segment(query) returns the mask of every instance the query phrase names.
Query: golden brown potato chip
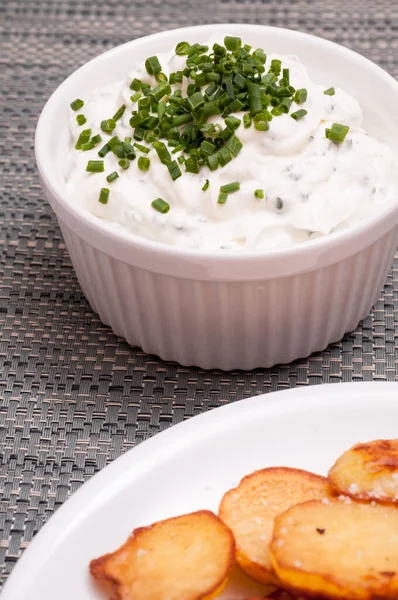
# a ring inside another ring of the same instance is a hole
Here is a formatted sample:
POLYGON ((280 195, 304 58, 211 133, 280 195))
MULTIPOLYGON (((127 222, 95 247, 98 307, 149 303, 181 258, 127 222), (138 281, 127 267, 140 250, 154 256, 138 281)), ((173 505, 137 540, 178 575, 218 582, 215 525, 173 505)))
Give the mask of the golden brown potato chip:
POLYGON ((354 502, 346 497, 345 501, 337 500, 326 501, 315 500, 296 505, 277 517, 270 549, 272 566, 283 584, 303 594, 312 596, 316 594, 335 599, 354 600, 387 600, 398 598, 398 510, 393 506, 359 503, 354 502))
MULTIPOLYGON (((308 599, 301 595, 294 595, 291 593, 285 590, 279 589, 277 589, 265 597, 265 599, 270 600, 308 600, 308 599)), ((313 596, 311 600, 315 600, 313 596)))
POLYGON ((266 596, 265 597, 266 600, 306 600, 308 599, 303 597, 305 596, 294 596, 289 592, 288 591, 279 589, 272 592, 266 596))
POLYGON ((219 510, 219 516, 230 528, 235 536, 236 544, 236 559, 242 570, 255 579, 264 583, 278 584, 277 580, 272 572, 269 554, 269 546, 272 536, 275 517, 291 506, 309 499, 330 497, 330 488, 326 478, 302 470, 285 467, 274 467, 257 471, 243 478, 238 487, 230 490, 223 497, 219 510))
POLYGON ((377 440, 367 443, 358 444, 343 453, 329 472, 328 477, 331 485, 344 494, 356 499, 365 501, 374 500, 378 502, 398 503, 398 439, 391 440, 377 440))
POLYGON ((208 599, 219 593, 224 586, 234 562, 235 545, 233 535, 226 525, 215 515, 207 510, 164 520, 147 527, 136 529, 124 545, 114 552, 91 561, 90 568, 92 576, 104 584, 111 584, 113 589, 112 600, 191 600, 208 599))

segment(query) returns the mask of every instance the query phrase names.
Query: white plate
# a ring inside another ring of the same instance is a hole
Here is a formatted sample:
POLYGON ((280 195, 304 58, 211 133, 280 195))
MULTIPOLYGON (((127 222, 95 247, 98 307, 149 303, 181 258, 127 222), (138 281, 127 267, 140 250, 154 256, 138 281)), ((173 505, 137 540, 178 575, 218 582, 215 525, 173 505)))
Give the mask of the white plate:
MULTIPOLYGON (((90 559, 116 548, 127 538, 132 529, 159 519, 202 508, 216 509, 222 494, 248 472, 265 466, 284 465, 299 467, 325 474, 340 453, 355 442, 373 439, 398 437, 398 383, 351 383, 295 389, 264 395, 234 403, 194 418, 168 430, 143 443, 114 462, 81 488, 55 515, 36 537, 14 569, 2 594, 2 600, 96 600, 104 598, 91 582, 87 567, 90 559)), ((237 598, 227 590, 223 597, 237 598)))

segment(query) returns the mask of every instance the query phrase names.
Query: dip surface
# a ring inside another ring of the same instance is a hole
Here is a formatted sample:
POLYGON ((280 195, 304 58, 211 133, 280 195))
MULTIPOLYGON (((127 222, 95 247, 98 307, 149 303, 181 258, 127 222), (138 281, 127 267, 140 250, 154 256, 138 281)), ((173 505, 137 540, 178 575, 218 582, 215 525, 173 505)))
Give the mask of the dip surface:
MULTIPOLYGON (((122 139, 134 135, 129 120, 137 105, 129 99, 133 93, 129 86, 132 80, 137 78, 153 87, 157 85, 155 78, 147 73, 144 62, 134 64, 124 80, 94 90, 89 97, 85 97, 82 112, 87 120, 83 127, 77 126, 75 113, 71 113, 70 124, 71 137, 67 168, 67 188, 71 203, 77 203, 112 226, 152 240, 182 247, 206 250, 253 250, 287 247, 349 227, 361 220, 376 214, 383 203, 398 200, 397 164, 389 147, 367 135, 362 128, 362 113, 359 103, 344 91, 335 87, 335 95, 325 95, 324 91, 333 81, 320 86, 311 81, 304 67, 296 57, 269 55, 264 66, 267 72, 272 59, 280 58, 283 68, 290 69, 290 82, 296 89, 307 88, 308 96, 304 104, 292 104, 292 111, 305 108, 307 115, 296 121, 287 113, 273 118, 267 131, 259 131, 253 126, 246 128, 241 124, 235 133, 244 146, 237 157, 214 172, 204 165, 198 174, 186 172, 181 164, 182 176, 173 181, 168 170, 149 143, 139 142, 151 149, 147 155, 139 151, 127 170, 120 169, 118 158, 110 151, 104 158, 105 172, 91 173, 85 171, 88 160, 98 160, 98 150, 113 134, 122 139), (92 135, 101 134, 103 143, 88 151, 77 151, 74 147, 81 129, 92 128, 92 135), (325 132, 334 123, 348 125, 350 129, 343 143, 337 144, 326 139, 325 132), (110 136, 100 130, 101 121, 112 116, 124 103, 127 109, 110 136), (225 204, 218 204, 220 186, 236 181, 240 182, 240 190, 229 194, 225 204), (165 214, 156 211, 150 203, 160 197, 170 204, 170 210, 165 214), (141 171, 137 165, 139 155, 151 160, 149 171, 141 171), (108 203, 103 205, 97 200, 102 187, 110 188, 108 203), (105 177, 115 170, 120 176, 110 184, 105 177), (254 191, 264 189, 264 198, 257 198, 254 191), (210 186, 203 191, 207 178, 210 186)), ((164 75, 184 68, 186 57, 171 53, 157 55, 164 75)), ((208 121, 225 125, 221 116, 213 116, 208 121)), ((171 88, 186 90, 186 78, 182 85, 176 84, 171 88)), ((172 155, 175 160, 181 152, 172 155)), ((243 118, 239 112, 234 116, 243 118)))

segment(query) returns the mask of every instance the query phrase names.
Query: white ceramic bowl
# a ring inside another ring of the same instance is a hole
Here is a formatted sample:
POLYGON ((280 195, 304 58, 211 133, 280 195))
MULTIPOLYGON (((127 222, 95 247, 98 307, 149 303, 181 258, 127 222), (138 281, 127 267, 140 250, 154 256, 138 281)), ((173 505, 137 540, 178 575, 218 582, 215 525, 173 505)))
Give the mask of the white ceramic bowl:
POLYGON ((70 76, 53 94, 43 110, 37 127, 35 144, 37 161, 45 195, 55 212, 83 292, 101 320, 132 345, 165 359, 205 368, 250 369, 288 362, 322 349, 356 327, 359 321, 368 314, 383 286, 398 242, 398 201, 383 207, 373 220, 360 223, 354 228, 286 250, 216 253, 177 248, 137 237, 114 229, 67 199, 64 166, 69 141, 68 122, 71 99, 84 96, 94 87, 123 79, 132 62, 172 48, 181 40, 204 43, 214 33, 238 35, 246 42, 270 52, 297 54, 315 81, 340 86, 362 102, 364 125, 368 132, 398 151, 398 123, 395 115, 398 102, 398 83, 381 69, 360 55, 328 41, 295 31, 262 26, 234 25, 207 25, 163 32, 122 45, 90 61, 70 76))

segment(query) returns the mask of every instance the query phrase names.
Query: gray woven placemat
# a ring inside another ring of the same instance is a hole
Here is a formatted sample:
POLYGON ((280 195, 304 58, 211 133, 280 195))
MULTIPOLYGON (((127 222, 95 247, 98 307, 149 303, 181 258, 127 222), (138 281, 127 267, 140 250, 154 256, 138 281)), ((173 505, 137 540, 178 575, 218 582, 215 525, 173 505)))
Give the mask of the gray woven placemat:
POLYGON ((200 0, 127 0, 87 2, 83 0, 0 0, 1 53, 0 188, 0 453, 0 566, 3 583, 20 554, 58 506, 99 469, 142 440, 186 418, 229 402, 261 393, 302 385, 361 380, 393 380, 397 378, 398 258, 395 261, 384 290, 371 315, 345 340, 306 360, 274 369, 232 373, 208 372, 167 364, 130 347, 99 322, 81 293, 55 219, 48 205, 43 201, 33 155, 33 134, 38 115, 47 97, 66 76, 90 58, 115 45, 152 32, 185 25, 211 22, 254 22, 310 31, 353 48, 398 76, 398 6, 395 1, 339 0, 325 2, 304 0, 200 0))

